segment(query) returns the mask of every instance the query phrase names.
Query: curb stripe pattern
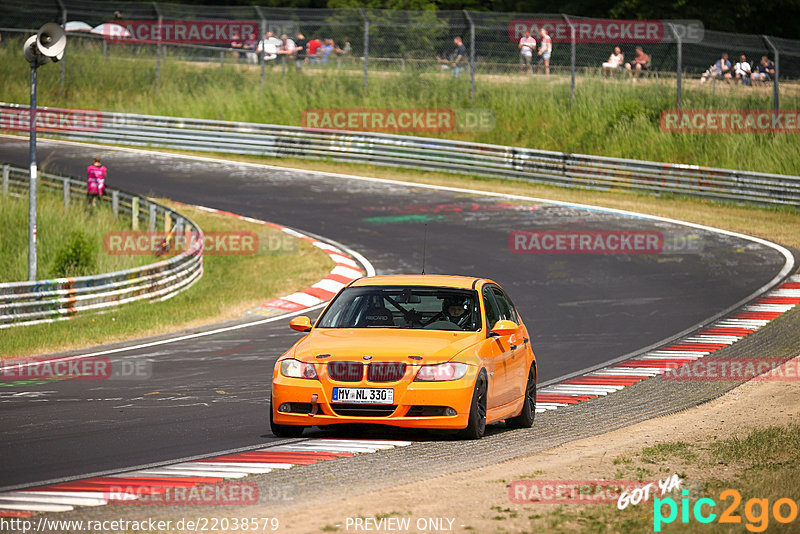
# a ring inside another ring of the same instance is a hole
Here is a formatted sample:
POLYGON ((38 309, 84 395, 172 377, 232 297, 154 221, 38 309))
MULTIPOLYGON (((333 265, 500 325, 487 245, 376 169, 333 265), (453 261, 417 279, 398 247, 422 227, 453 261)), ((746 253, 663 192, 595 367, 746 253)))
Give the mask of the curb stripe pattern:
POLYGON ((785 282, 727 317, 716 321, 697 332, 667 345, 622 362, 540 389, 537 395, 536 412, 540 413, 607 395, 651 377, 664 374, 669 369, 673 369, 702 358, 736 342, 751 334, 800 303, 800 275, 793 275, 785 282))
POLYGON ((411 441, 383 440, 317 439, 296 442, 288 445, 280 445, 239 453, 112 475, 54 484, 17 491, 0 493, 0 517, 29 517, 42 512, 65 512, 81 506, 100 506, 121 501, 133 501, 142 496, 162 495, 177 488, 191 488, 217 484, 226 479, 239 479, 255 474, 265 474, 277 469, 285 469, 362 454, 366 454, 411 445, 411 441))
POLYGON ((342 250, 330 244, 317 240, 298 231, 281 225, 237 214, 230 212, 202 206, 192 206, 197 209, 208 212, 232 217, 252 223, 265 225, 281 231, 293 237, 307 241, 327 254, 334 263, 334 267, 327 276, 310 287, 295 293, 263 303, 261 307, 249 312, 254 314, 265 315, 272 315, 288 312, 297 312, 323 303, 332 299, 340 289, 354 280, 364 276, 364 272, 356 260, 342 250))

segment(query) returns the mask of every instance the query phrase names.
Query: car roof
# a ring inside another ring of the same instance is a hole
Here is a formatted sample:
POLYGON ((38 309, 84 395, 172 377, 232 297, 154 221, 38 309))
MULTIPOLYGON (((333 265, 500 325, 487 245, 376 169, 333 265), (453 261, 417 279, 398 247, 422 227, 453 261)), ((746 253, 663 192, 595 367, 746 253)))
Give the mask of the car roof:
POLYGON ((421 286, 442 287, 472 289, 478 287, 482 283, 491 282, 491 280, 481 278, 473 277, 449 275, 383 275, 379 276, 364 277, 357 280, 351 284, 351 287, 374 286, 382 285, 403 286, 421 286))

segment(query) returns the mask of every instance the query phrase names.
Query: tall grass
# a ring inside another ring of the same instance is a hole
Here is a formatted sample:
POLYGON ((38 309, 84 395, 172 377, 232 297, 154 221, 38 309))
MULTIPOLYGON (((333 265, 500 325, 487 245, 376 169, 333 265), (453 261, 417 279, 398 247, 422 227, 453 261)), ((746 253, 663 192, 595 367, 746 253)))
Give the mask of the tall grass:
MULTIPOLYGON (((130 230, 130 220, 115 217, 110 208, 102 203, 93 208, 78 199, 72 199, 69 209, 64 207, 62 197, 40 189, 38 193, 37 208, 37 279, 42 280, 68 276, 90 275, 125 269, 158 261, 155 256, 143 255, 111 255, 106 253, 103 247, 103 237, 107 232, 130 230), (81 269, 62 272, 58 265, 59 252, 67 246, 76 232, 83 235, 93 258, 90 269, 81 269)), ((0 282, 22 281, 27 280, 28 266, 28 197, 0 196, 0 266, 0 282)))
MULTIPOLYGON (((626 79, 606 80, 591 76, 579 77, 574 106, 570 102, 568 77, 560 76, 526 78, 517 74, 477 76, 475 100, 470 103, 467 76, 457 79, 438 73, 372 72, 368 90, 363 89, 363 80, 358 69, 343 71, 306 69, 306 74, 296 74, 291 66, 283 77, 279 66, 267 69, 265 85, 260 84, 260 68, 228 63, 188 63, 168 58, 163 60, 160 85, 155 83, 155 59, 134 54, 132 49, 108 47, 112 52, 104 58, 97 43, 86 44, 76 40, 67 49, 67 76, 64 90, 60 88, 60 67, 49 65, 40 70, 40 104, 52 106, 292 125, 300 125, 302 111, 309 108, 397 107, 432 107, 489 109, 496 118, 496 126, 488 131, 449 132, 438 135, 463 140, 572 152, 800 175, 800 144, 797 133, 732 134, 674 134, 661 132, 659 122, 660 111, 675 108, 675 79, 643 79, 634 85, 626 79)), ((723 84, 700 86, 693 80, 686 80, 682 107, 723 109, 746 108, 771 109, 772 87, 749 87, 723 84)), ((0 100, 26 104, 28 96, 28 67, 13 40, 0 49, 0 100)), ((800 92, 797 87, 784 84, 782 108, 800 108, 800 92)))

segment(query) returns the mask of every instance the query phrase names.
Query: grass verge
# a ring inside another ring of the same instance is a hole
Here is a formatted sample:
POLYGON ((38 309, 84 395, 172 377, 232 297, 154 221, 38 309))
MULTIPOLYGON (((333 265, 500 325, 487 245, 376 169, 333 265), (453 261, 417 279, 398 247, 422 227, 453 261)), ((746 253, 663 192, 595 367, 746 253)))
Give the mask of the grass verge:
MULTIPOLYGON (((39 75, 39 104, 47 106, 292 125, 300 125, 303 110, 325 108, 438 108, 490 110, 497 124, 486 130, 470 128, 437 134, 448 138, 550 150, 692 164, 796 175, 800 173, 800 158, 796 133, 717 133, 691 134, 663 133, 660 128, 660 111, 675 108, 675 80, 644 79, 635 85, 626 80, 602 80, 592 76, 579 77, 574 106, 570 101, 568 75, 538 76, 530 79, 516 75, 478 75, 474 100, 470 101, 468 80, 431 73, 373 73, 366 92, 359 72, 314 71, 298 76, 291 68, 283 78, 279 68, 268 70, 263 87, 258 66, 228 65, 224 67, 166 59, 162 60, 160 85, 155 83, 155 59, 136 56, 128 49, 111 47, 111 57, 104 57, 96 43, 85 44, 76 39, 68 50, 66 87, 61 88, 59 68, 43 68, 39 75)), ((683 93, 683 109, 771 109, 772 88, 721 84, 701 86, 695 81, 687 81, 683 93)), ((0 49, 0 79, 4 79, 0 100, 25 104, 29 93, 27 63, 19 57, 17 42, 12 39, 0 49)), ((800 107, 800 92, 793 84, 782 84, 781 104, 786 110, 800 107)))
MULTIPOLYGON (((130 219, 114 217, 110 204, 100 203, 94 208, 79 199, 72 199, 68 208, 64 207, 62 196, 40 189, 37 200, 37 279, 42 280, 70 276, 80 276, 103 273, 126 269, 158 261, 155 256, 110 255, 103 252, 103 235, 111 231, 130 231, 130 219)), ((14 196, 0 197, 0 282, 24 281, 28 279, 28 204, 27 195, 23 198, 14 196)))
POLYGON ((206 255, 204 261, 204 275, 193 287, 164 302, 140 302, 126 305, 103 314, 80 315, 69 321, 5 329, 0 336, 0 354, 3 358, 79 348, 87 346, 164 333, 235 317, 269 300, 309 286, 324 277, 334 265, 326 254, 306 241, 297 239, 287 240, 282 232, 268 227, 160 200, 195 221, 206 232, 250 231, 258 234, 262 249, 256 255, 206 255), (264 248, 265 243, 274 244, 264 248))

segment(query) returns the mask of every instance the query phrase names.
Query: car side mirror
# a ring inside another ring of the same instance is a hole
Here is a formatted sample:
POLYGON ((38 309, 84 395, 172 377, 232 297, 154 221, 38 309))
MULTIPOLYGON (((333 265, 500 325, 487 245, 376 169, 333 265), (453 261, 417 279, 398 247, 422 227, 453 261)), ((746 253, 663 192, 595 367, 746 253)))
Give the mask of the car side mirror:
POLYGON ((307 332, 312 329, 312 325, 309 317, 305 316, 298 316, 291 319, 289 324, 291 329, 301 332, 307 332))
POLYGON ((490 332, 499 336, 508 336, 517 333, 519 329, 519 325, 512 321, 508 320, 500 320, 495 323, 490 332))

